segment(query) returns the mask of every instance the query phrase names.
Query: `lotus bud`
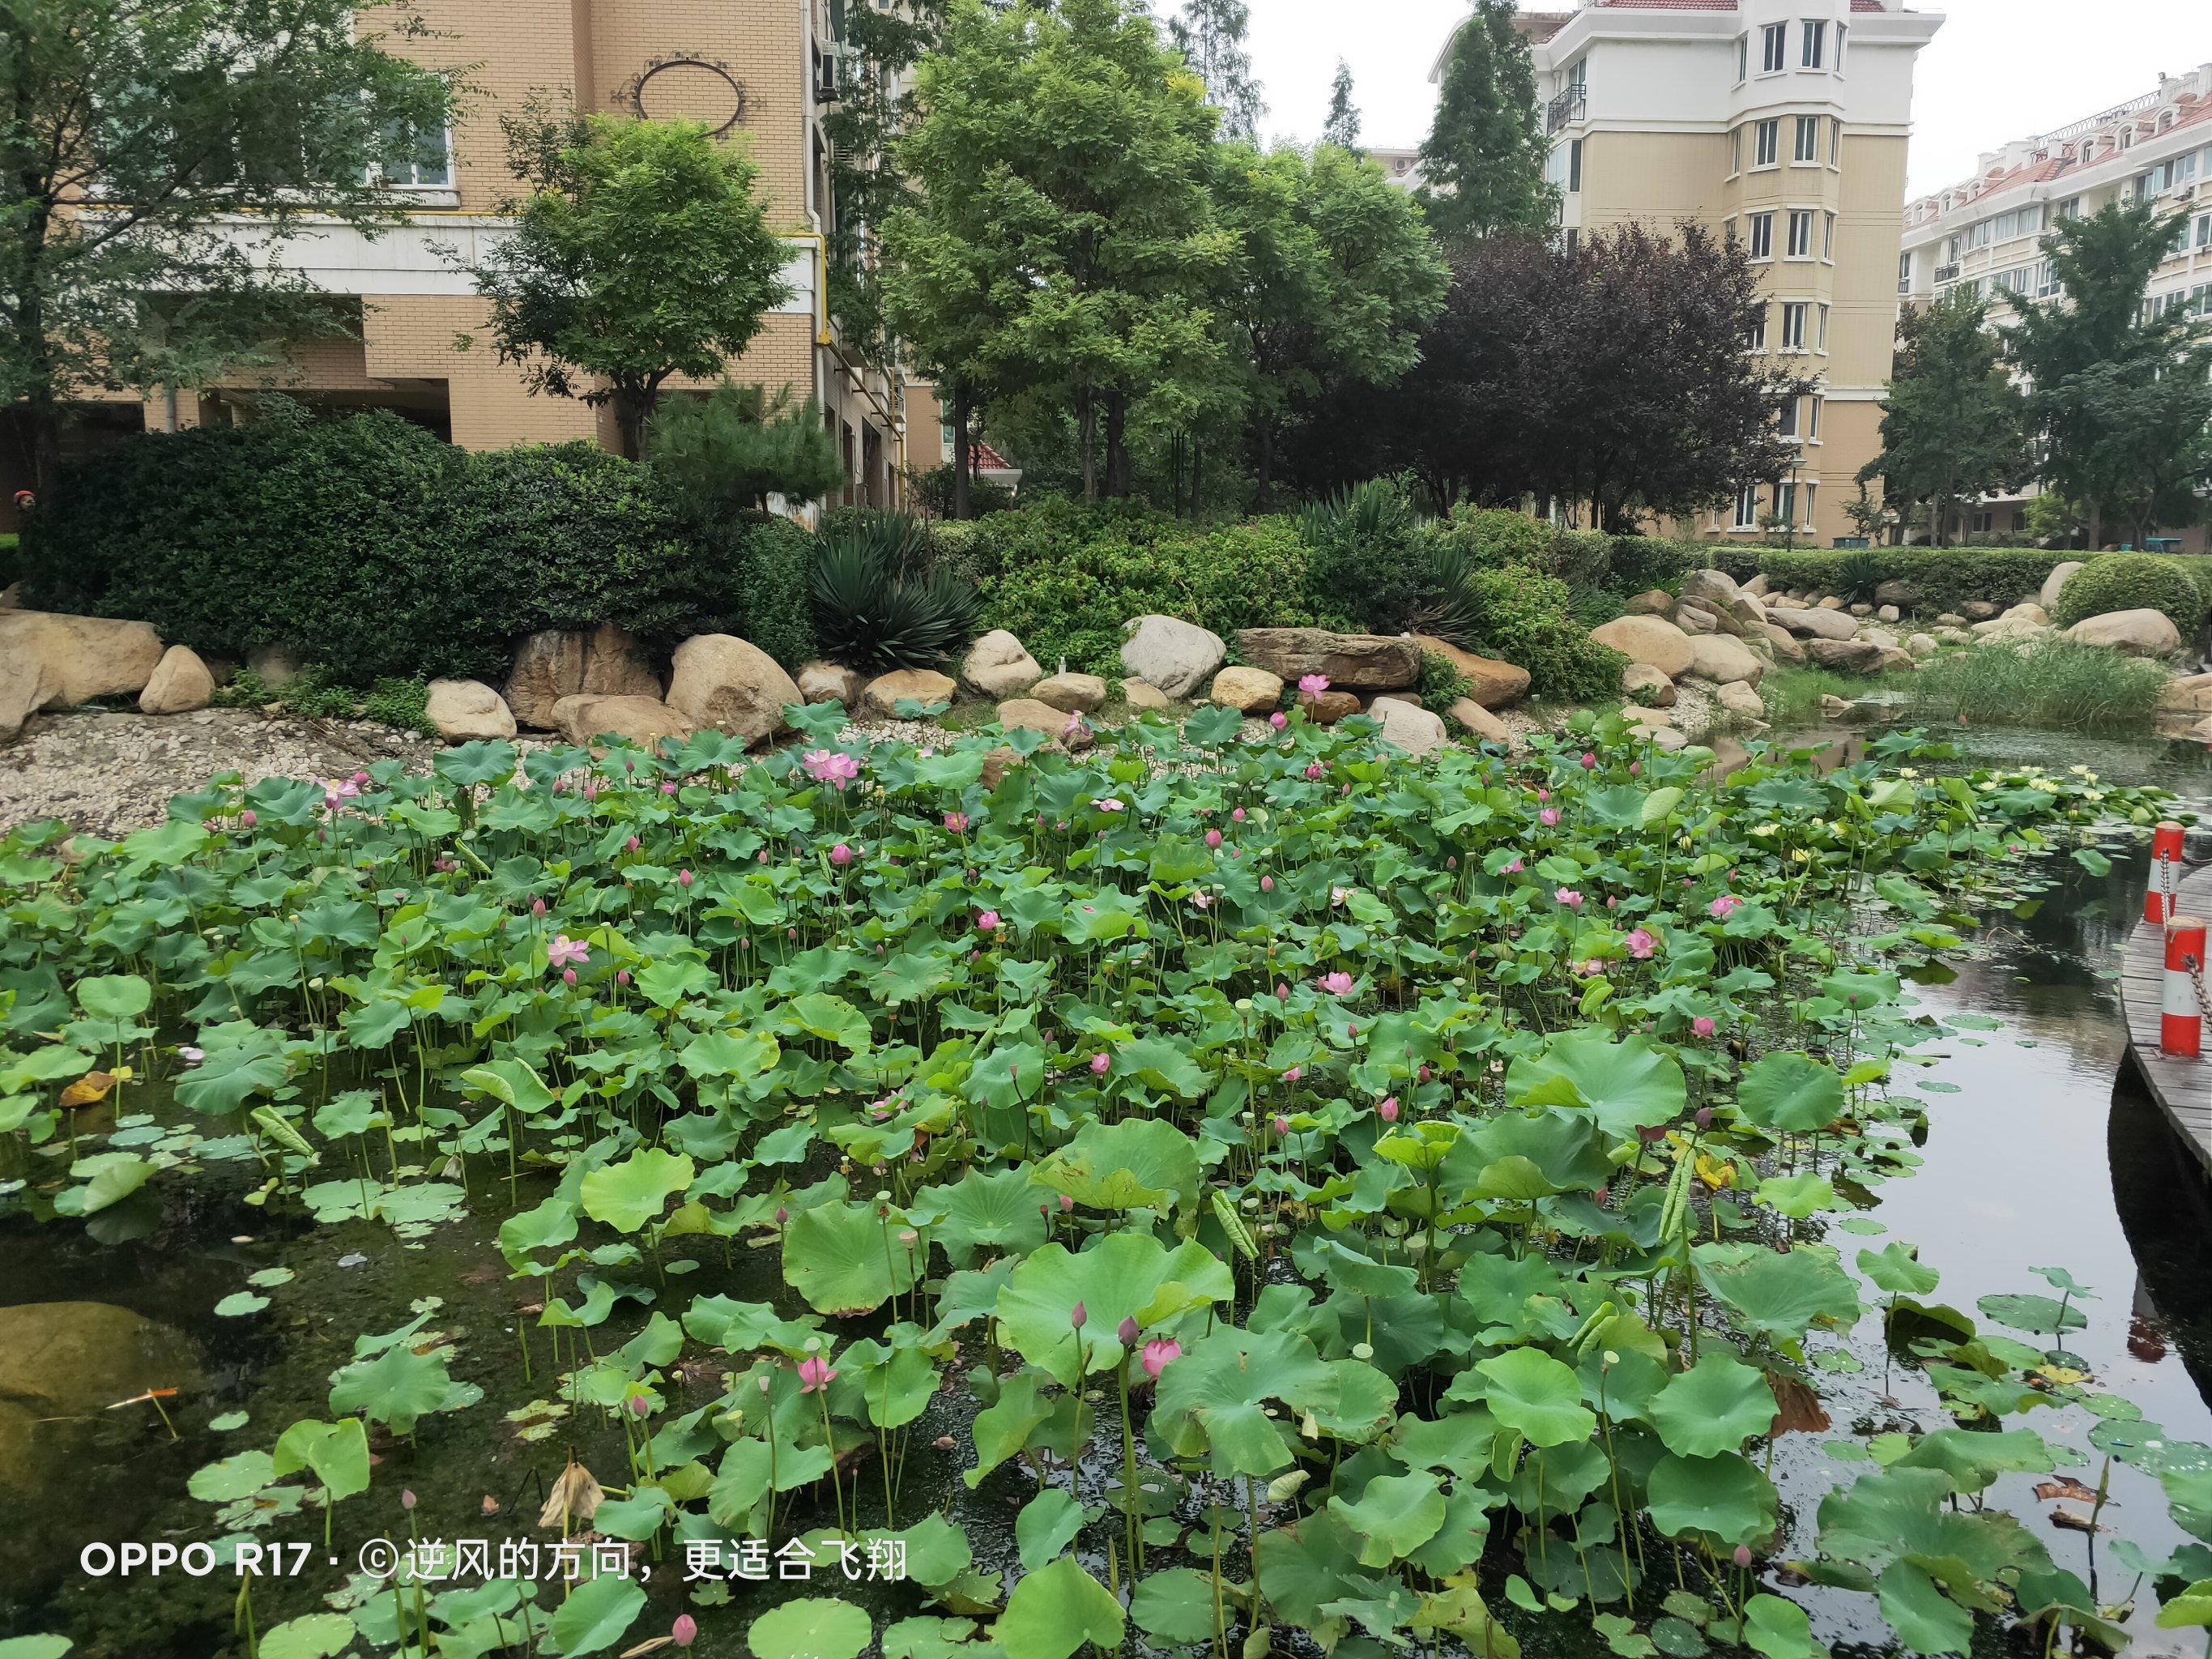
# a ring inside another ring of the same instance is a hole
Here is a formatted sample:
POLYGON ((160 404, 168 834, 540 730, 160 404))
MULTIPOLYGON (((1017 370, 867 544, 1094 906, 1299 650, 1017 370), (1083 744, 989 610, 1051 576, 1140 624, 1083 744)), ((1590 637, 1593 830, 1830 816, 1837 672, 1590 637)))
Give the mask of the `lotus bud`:
POLYGON ((1287 716, 1280 711, 1276 711, 1269 715, 1269 725, 1275 730, 1279 732, 1287 726, 1287 716))
POLYGON ((1061 1194, 1058 1198, 1059 1206, 1062 1213, 1071 1212, 1074 1206, 1074 1201, 1070 1194, 1061 1194))
POLYGON ((1601 1208, 1610 1203, 1610 1188, 1600 1188, 1595 1194, 1595 1201, 1601 1208))
POLYGON ((1096 1075, 1104 1075, 1110 1067, 1110 1060, 1107 1054, 1102 1052, 1094 1054, 1089 1062, 1090 1070, 1096 1075))
POLYGON ((240 822, 244 828, 253 829, 258 823, 258 815, 254 811, 248 809, 240 813, 240 822))
POLYGON ((1261 891, 1266 892, 1270 892, 1274 889, 1272 876, 1263 876, 1261 883, 1261 891))
POLYGON ((578 976, 574 968, 568 968, 563 970, 562 977, 565 983, 569 986, 574 987, 578 983, 578 976))
POLYGON ((1238 807, 1232 811, 1231 817, 1233 821, 1241 823, 1244 821, 1246 817, 1245 809, 1238 807))
POLYGON ((1627 769, 1631 776, 1640 776, 1640 762, 1632 762, 1627 769))
POLYGON ((780 1227, 788 1223, 789 1212, 786 1206, 779 1206, 775 1212, 775 1221, 780 1227))
POLYGON ((404 1510, 411 1511, 416 1507, 417 1500, 416 1496, 411 1489, 403 1489, 400 1494, 400 1501, 404 1510))
POLYGON ((1223 837, 1218 829, 1209 829, 1206 833, 1205 841, 1209 848, 1218 848, 1221 844, 1223 837))
POLYGON ((629 1401, 629 1408, 634 1415, 642 1418, 649 1414, 650 1404, 646 1396, 633 1396, 629 1401))
POLYGON ((757 1387, 764 1397, 771 1392, 772 1380, 770 1375, 764 1373, 757 1377, 757 1387))
POLYGON ((1139 1334, 1139 1328, 1133 1316, 1126 1316, 1117 1329, 1117 1338, 1125 1347, 1134 1345, 1139 1334))
POLYGON ((1291 1130, 1290 1121, 1285 1116, 1278 1115, 1273 1120, 1273 1131, 1279 1138, 1287 1136, 1291 1130))
POLYGON ((1709 1107, 1700 1107, 1693 1115, 1693 1121, 1697 1128, 1701 1132, 1709 1128, 1712 1121, 1712 1109, 1709 1107))
POLYGON ((1418 1080, 1425 1085, 1431 1080, 1432 1073, 1430 1066, 1425 1063, 1418 1067, 1418 1080))
POLYGON ((696 1641, 698 1632, 697 1623, 689 1613, 678 1614, 671 1626, 671 1640, 679 1649, 687 1649, 696 1641))
POLYGON ((694 872, 688 868, 679 870, 677 878, 678 886, 688 889, 694 884, 695 878, 694 872))
POLYGON ((1587 770, 1594 769, 1597 763, 1597 758, 1594 753, 1586 752, 1580 757, 1580 763, 1583 769, 1587 770))
POLYGON ((1735 1564, 1740 1568, 1749 1568, 1753 1564, 1753 1553, 1747 1545, 1739 1544, 1734 1553, 1735 1564))
POLYGON ((532 915, 535 917, 543 917, 547 912, 547 907, 543 897, 533 898, 532 908, 532 915))
POLYGON ((1079 1332, 1087 1323, 1087 1312, 1085 1304, 1079 1299, 1072 1307, 1070 1312, 1071 1326, 1079 1332))
POLYGON ((1394 1096, 1385 1097, 1378 1108, 1378 1115, 1385 1123, 1395 1123, 1400 1116, 1400 1106, 1397 1098, 1394 1096))
POLYGON ((629 837, 625 844, 626 850, 634 852, 639 850, 641 844, 640 838, 635 836, 629 837))

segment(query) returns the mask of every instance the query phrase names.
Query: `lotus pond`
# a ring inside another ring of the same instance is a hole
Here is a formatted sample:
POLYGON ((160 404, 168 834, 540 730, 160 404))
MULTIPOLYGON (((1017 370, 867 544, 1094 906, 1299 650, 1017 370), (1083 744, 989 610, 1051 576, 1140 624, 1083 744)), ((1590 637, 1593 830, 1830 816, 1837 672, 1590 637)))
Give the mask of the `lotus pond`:
POLYGON ((1242 743, 1231 720, 1138 724, 1073 759, 1024 741, 840 746, 836 709, 794 710, 808 741, 761 762, 709 734, 668 755, 464 746, 422 779, 393 769, 179 798, 168 823, 109 847, 34 825, 0 839, 0 1657, 673 1653, 785 1659, 1051 1659, 1099 1652, 1812 1655, 1860 1644, 1918 1651, 2201 1650, 2212 1603, 2212 1421, 2169 1357, 2212 1361, 2191 1181, 2145 1102, 2110 1113, 2118 1211, 2054 1179, 2053 1139, 2094 1185, 2112 1067, 2108 948, 2130 921, 2132 833, 2174 807, 2162 793, 1887 734, 1847 763, 1761 749, 1730 774, 1631 744, 1611 720, 1512 761, 1457 752, 1419 767, 1377 750, 1366 721, 1242 743))

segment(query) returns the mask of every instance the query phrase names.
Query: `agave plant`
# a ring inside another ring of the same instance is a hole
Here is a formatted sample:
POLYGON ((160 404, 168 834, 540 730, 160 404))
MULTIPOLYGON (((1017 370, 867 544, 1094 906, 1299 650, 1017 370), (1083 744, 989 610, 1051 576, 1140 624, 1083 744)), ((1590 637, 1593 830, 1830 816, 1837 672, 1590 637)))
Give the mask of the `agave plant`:
POLYGON ((929 566, 927 532, 918 521, 901 514, 871 515, 823 537, 812 586, 817 637, 825 657, 865 671, 933 666, 947 659, 973 636, 976 603, 975 591, 951 572, 929 566))
POLYGON ((1862 550, 1848 554, 1838 566, 1837 586, 1839 595, 1850 603, 1873 602, 1877 587, 1883 580, 1881 561, 1873 552, 1862 550))

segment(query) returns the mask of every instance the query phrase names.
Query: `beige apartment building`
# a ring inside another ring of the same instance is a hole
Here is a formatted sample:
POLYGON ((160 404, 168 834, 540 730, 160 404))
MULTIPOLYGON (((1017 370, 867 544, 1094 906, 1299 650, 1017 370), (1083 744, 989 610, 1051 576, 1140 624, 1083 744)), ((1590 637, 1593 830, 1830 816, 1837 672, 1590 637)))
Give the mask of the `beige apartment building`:
POLYGON ((396 408, 470 449, 590 438, 614 447, 612 417, 575 400, 531 395, 513 368, 501 364, 482 331, 486 314, 465 266, 507 231, 497 208, 519 188, 507 167, 499 118, 538 97, 596 112, 702 121, 750 146, 770 221, 790 250, 784 277, 792 292, 730 372, 737 379, 818 398, 853 479, 849 501, 889 506, 900 498, 906 465, 906 389, 899 377, 848 358, 823 306, 824 245, 832 211, 823 116, 835 96, 838 27, 847 0, 417 0, 428 33, 394 44, 419 62, 454 71, 464 90, 451 130, 386 169, 386 185, 407 210, 404 222, 370 238, 341 225, 283 244, 278 254, 353 313, 358 340, 314 342, 295 351, 293 373, 143 405, 143 424, 155 428, 250 418, 256 392, 268 386, 325 407, 396 408))
MULTIPOLYGON (((2152 311, 2212 319, 2212 63, 2178 76, 2160 76, 2157 89, 2046 134, 2016 139, 1980 157, 1976 176, 1907 204, 1895 285, 1900 303, 1921 305, 1968 285, 1990 301, 1992 320, 2000 324, 2014 319, 2009 295, 2048 300, 2060 291, 2040 247, 2045 235, 2067 220, 2094 213, 2115 200, 2154 200, 2166 212, 2181 216, 2180 227, 2149 287, 2145 305, 2152 311)), ((1977 502, 1960 527, 1966 532, 2022 532, 2032 490, 1977 502)), ((2207 551, 2206 527, 2172 531, 2169 538, 2181 551, 2207 551)))
MULTIPOLYGON (((1780 414, 1784 430, 1798 440, 1799 462, 1787 477, 1747 488, 1733 506, 1676 530, 1719 539, 1757 539, 1763 514, 1779 514, 1801 536, 1825 542, 1852 533, 1843 507, 1856 496, 1856 474, 1880 451, 1879 420, 1893 357, 1897 270, 1916 58, 1943 21, 1938 14, 1906 10, 1900 0, 1585 0, 1573 10, 1523 12, 1551 143, 1550 177, 1562 192, 1562 234, 1571 240, 1634 220, 1663 230, 1685 219, 1700 221, 1745 243, 1760 274, 1765 316, 1747 346, 1818 382, 1817 392, 1780 414)), ((1441 81, 1449 43, 1431 76, 1441 81)))

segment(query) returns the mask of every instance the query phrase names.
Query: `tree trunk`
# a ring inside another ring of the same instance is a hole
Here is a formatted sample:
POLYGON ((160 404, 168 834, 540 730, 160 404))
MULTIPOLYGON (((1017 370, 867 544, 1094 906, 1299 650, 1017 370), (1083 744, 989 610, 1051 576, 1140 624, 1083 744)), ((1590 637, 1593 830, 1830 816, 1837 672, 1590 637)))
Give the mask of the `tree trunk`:
POLYGON ((1200 518, 1202 508, 1202 483, 1205 447, 1203 439, 1193 438, 1192 453, 1190 498, 1190 515, 1194 522, 1200 518))
POLYGON ((1126 393, 1117 391, 1107 394, 1106 444, 1107 447, 1106 493, 1114 497, 1125 497, 1131 492, 1131 465, 1126 442, 1126 421, 1127 401, 1126 393))
POLYGON ((1098 498, 1098 476, 1094 446, 1096 429, 1096 409, 1094 394, 1089 387, 1085 387, 1078 394, 1079 438, 1085 501, 1094 505, 1098 498))
POLYGON ((641 461, 643 434, 647 410, 645 397, 636 392, 617 390, 612 398, 621 454, 632 462, 641 461))
POLYGON ((2088 506, 2087 531, 2085 550, 2092 552, 2100 550, 2102 540, 2102 503, 2093 499, 2088 506))
POLYGON ((1262 515, 1272 513, 1272 456, 1273 422, 1267 415, 1255 416, 1254 428, 1257 489, 1255 511, 1262 515))
POLYGON ((971 419, 970 403, 968 393, 956 384, 953 398, 953 474, 950 515, 956 520, 965 520, 971 515, 970 482, 972 459, 969 424, 971 419))
POLYGON ((27 412, 30 432, 33 489, 39 502, 43 502, 58 488, 62 461, 63 411, 58 403, 50 397, 34 395, 28 402, 27 412))

